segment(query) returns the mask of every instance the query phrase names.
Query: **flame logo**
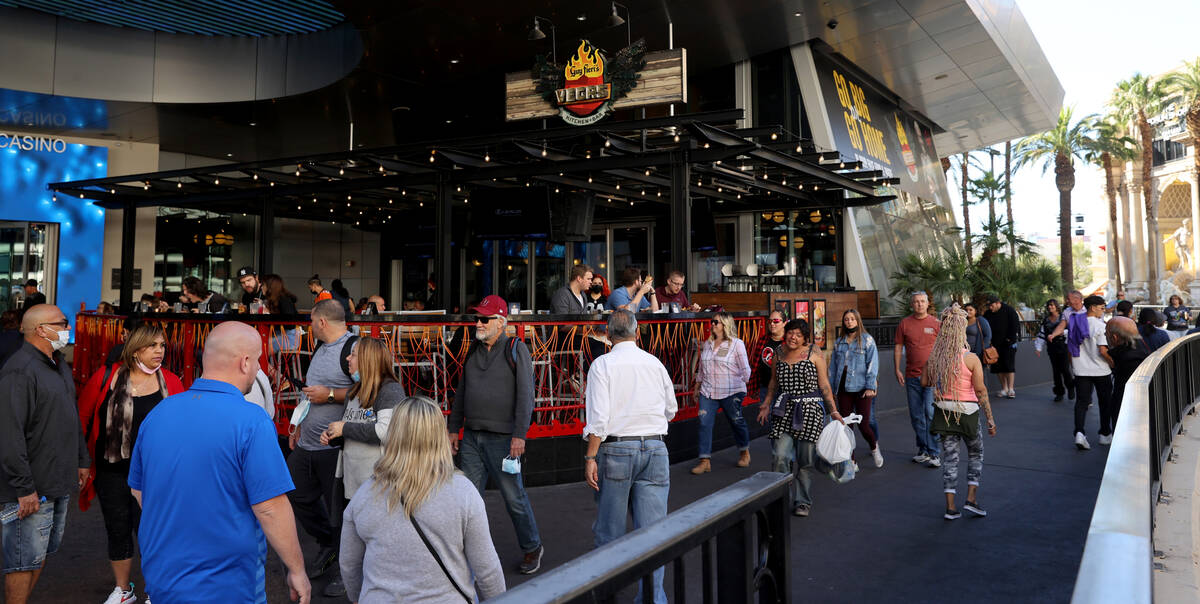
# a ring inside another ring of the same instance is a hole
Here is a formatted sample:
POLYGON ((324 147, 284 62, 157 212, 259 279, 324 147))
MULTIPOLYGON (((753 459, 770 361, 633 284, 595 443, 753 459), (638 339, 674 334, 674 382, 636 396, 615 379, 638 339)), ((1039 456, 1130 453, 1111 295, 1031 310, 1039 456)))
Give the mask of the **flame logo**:
POLYGON ((566 81, 575 81, 585 77, 592 78, 603 78, 604 60, 599 50, 594 47, 587 41, 583 39, 564 69, 566 81))

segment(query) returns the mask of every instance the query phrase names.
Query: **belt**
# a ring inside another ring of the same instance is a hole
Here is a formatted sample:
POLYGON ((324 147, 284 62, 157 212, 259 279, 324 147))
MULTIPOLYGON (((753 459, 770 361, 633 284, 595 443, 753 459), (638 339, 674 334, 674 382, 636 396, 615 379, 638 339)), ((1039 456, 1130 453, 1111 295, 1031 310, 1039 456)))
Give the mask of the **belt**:
POLYGON ((649 435, 647 436, 610 436, 605 439, 603 443, 635 441, 641 442, 650 441, 664 441, 664 435, 649 435))

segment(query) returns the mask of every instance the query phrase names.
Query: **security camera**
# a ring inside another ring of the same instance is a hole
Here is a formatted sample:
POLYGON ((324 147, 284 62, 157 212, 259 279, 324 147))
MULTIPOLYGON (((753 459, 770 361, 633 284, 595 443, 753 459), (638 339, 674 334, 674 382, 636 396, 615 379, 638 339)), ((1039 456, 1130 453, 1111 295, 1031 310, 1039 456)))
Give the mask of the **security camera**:
POLYGON ((839 24, 838 20, 835 18, 829 20, 826 25, 831 30, 833 30, 837 28, 839 24))

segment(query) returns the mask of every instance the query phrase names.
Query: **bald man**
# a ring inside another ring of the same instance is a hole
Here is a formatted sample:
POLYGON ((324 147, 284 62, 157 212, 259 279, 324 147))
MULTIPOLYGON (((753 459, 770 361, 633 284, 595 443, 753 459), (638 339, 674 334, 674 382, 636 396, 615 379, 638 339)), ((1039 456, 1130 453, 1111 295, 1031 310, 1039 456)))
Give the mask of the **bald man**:
POLYGON ((1126 384, 1141 363, 1150 354, 1149 349, 1138 331, 1136 323, 1130 318, 1115 315, 1106 325, 1106 337, 1110 345, 1109 354, 1113 361, 1113 372, 1114 384, 1112 396, 1112 425, 1115 430, 1116 423, 1126 384))
POLYGON ((8 360, 0 373, 0 506, 6 514, 16 510, 17 519, 2 525, 5 601, 11 604, 23 604, 28 601, 48 555, 56 552, 62 540, 70 494, 78 490, 87 478, 91 464, 75 405, 76 393, 70 368, 59 352, 69 342, 70 326, 62 311, 53 305, 31 306, 24 314, 21 325, 23 344, 8 360))
POLYGON ((241 322, 227 321, 214 328, 207 337, 203 357, 204 374, 188 391, 163 399, 142 424, 132 457, 129 484, 142 509, 139 537, 147 596, 163 602, 266 602, 265 569, 268 542, 286 566, 291 599, 309 603, 310 589, 287 492, 294 488, 277 442, 273 424, 258 406, 244 399, 258 374, 262 342, 256 330, 241 322))
POLYGON ((376 312, 385 312, 387 309, 385 300, 379 295, 373 295, 368 298, 368 302, 375 305, 376 312))

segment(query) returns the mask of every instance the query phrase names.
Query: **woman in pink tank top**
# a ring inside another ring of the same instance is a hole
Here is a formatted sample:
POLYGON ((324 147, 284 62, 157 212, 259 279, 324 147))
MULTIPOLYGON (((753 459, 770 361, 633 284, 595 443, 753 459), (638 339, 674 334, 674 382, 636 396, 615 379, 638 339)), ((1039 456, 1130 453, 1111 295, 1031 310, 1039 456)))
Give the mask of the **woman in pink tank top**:
POLYGON ((930 431, 940 440, 944 493, 946 502, 945 519, 952 520, 962 517, 956 506, 960 444, 965 443, 968 453, 967 476, 968 490, 964 507, 977 517, 986 516, 986 511, 978 501, 978 488, 982 471, 983 453, 980 412, 986 417, 989 436, 996 436, 996 427, 983 377, 983 367, 979 358, 968 350, 966 335, 967 315, 956 303, 942 313, 941 327, 921 377, 922 386, 933 387, 935 394, 935 409, 930 431))

